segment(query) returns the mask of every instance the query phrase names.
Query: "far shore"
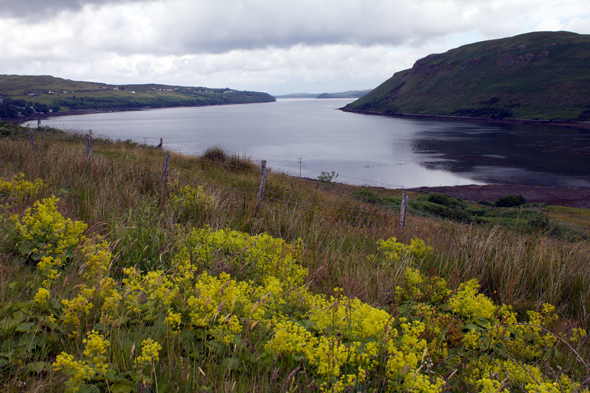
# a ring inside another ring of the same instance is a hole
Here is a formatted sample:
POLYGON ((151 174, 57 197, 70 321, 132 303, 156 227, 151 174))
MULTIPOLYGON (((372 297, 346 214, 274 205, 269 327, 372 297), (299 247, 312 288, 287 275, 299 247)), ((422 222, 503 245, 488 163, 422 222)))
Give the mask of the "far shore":
POLYGON ((344 112, 346 112, 369 115, 417 119, 445 120, 456 121, 482 122, 487 123, 523 124, 540 125, 551 126, 570 127, 590 129, 590 121, 586 121, 582 122, 578 121, 552 120, 516 119, 504 119, 482 118, 473 117, 455 116, 432 115, 414 114, 388 114, 380 112, 355 110, 346 109, 343 107, 338 109, 344 112))

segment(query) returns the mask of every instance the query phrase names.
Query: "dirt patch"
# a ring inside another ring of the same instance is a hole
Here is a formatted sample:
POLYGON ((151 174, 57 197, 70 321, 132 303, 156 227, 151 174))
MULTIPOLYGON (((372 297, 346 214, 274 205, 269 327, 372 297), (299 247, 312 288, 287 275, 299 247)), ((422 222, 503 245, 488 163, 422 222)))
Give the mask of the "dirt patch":
POLYGON ((548 205, 554 205, 575 207, 582 208, 590 208, 590 188, 584 187, 556 187, 520 185, 468 185, 466 186, 440 187, 424 187, 409 189, 406 191, 421 191, 442 193, 468 201, 475 202, 483 199, 493 202, 502 197, 510 195, 523 195, 528 203, 545 203, 548 205))

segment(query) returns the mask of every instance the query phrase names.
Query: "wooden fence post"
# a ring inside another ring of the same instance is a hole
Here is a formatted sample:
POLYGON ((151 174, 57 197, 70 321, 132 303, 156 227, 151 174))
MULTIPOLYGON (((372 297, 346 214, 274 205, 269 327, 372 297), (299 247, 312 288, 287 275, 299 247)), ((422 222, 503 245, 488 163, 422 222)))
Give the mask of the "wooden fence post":
POLYGON ((161 178, 161 189, 160 202, 163 206, 167 198, 167 186, 168 176, 169 166, 170 154, 166 152, 165 156, 162 173, 161 178))
POLYGON ((267 175, 266 160, 262 160, 261 163, 261 167, 260 171, 261 177, 258 193, 257 198, 257 208, 261 203, 262 201, 265 188, 266 181, 267 175))
POLYGON ((160 138, 160 142, 158 146, 157 145, 157 149, 159 149, 163 147, 163 138, 160 138))
POLYGON ((85 134, 85 141, 86 151, 89 158, 92 157, 91 140, 91 134, 85 134))
POLYGON ((403 229, 405 225, 407 214, 407 210, 409 198, 407 194, 402 194, 402 203, 400 209, 400 221, 399 225, 400 229, 403 229))
POLYGON ((38 112, 37 120, 38 124, 37 127, 39 128, 41 124, 40 114, 38 112))
POLYGON ((35 146, 35 140, 34 131, 29 125, 30 130, 30 134, 31 146, 33 150, 35 146))
POLYGON ((165 157, 161 178, 162 184, 165 184, 167 181, 169 164, 170 154, 166 152, 165 157))

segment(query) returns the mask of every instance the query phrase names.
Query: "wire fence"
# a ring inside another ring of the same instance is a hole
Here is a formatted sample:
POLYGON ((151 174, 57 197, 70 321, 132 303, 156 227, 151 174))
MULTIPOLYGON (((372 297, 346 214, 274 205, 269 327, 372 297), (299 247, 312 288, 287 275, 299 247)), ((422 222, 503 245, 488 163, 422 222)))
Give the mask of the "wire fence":
MULTIPOLYGON (((324 180, 319 179, 325 172, 306 169, 306 173, 313 173, 318 175, 318 180, 307 177, 298 176, 279 170, 275 172, 275 168, 287 168, 297 171, 301 168, 278 163, 271 162, 266 163, 271 170, 271 174, 283 175, 320 186, 331 187, 334 179, 324 180)), ((1 138, 10 138, 18 140, 34 140, 35 129, 18 126, 10 126, 4 125, 0 130, 1 138)), ((259 174, 260 170, 250 158, 235 155, 237 161, 242 163, 237 164, 229 162, 215 161, 213 163, 233 171, 249 172, 259 174)), ((243 181, 236 180, 227 186, 229 191, 240 194, 240 198, 247 199, 254 199, 259 189, 259 184, 248 185, 243 181)), ((79 143, 85 145, 85 133, 61 132, 54 133, 50 127, 41 127, 40 134, 44 134, 46 130, 51 132, 51 139, 61 141, 79 143)), ((265 195, 264 199, 279 203, 294 205, 311 206, 318 204, 318 202, 307 199, 296 200, 279 198, 265 195)), ((371 183, 379 183, 383 188, 402 189, 402 186, 393 184, 343 175, 338 175, 338 178, 350 179, 362 182, 366 186, 371 183)), ((439 216, 407 206, 407 212, 413 215, 428 218, 439 221, 449 220, 439 216)), ((401 206, 393 203, 381 204, 373 204, 369 202, 368 206, 377 207, 385 207, 394 214, 400 212, 401 206)), ((369 207, 365 206, 361 208, 346 207, 339 210, 348 211, 357 214, 365 214, 369 211, 369 207)), ((114 143, 109 138, 99 138, 93 138, 93 143, 114 143)), ((570 226, 588 235, 588 227, 571 224, 570 226)), ((118 139, 115 143, 119 143, 144 146, 148 145, 129 140, 122 142, 118 139)), ((379 198, 391 196, 376 194, 374 186, 371 190, 372 194, 379 198)), ((204 155, 179 153, 185 155, 199 157, 204 155)), ((366 202, 360 197, 357 198, 359 203, 366 202)), ((272 194, 273 181, 270 185, 272 194)), ((87 145, 87 153, 91 154, 87 145)))

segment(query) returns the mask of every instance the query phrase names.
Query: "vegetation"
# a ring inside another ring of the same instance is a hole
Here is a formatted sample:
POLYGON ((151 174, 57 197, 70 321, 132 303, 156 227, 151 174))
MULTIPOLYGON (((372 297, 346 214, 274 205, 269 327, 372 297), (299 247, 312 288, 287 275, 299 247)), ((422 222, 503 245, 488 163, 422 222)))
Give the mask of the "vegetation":
POLYGON ((243 91, 237 91, 229 88, 219 89, 151 84, 139 85, 111 85, 99 83, 81 82, 66 80, 49 76, 32 76, 0 75, 0 96, 3 100, 0 106, 0 119, 15 118, 22 116, 29 116, 39 113, 46 114, 50 112, 82 110, 108 110, 186 106, 195 106, 271 102, 276 99, 266 93, 243 91))
MULTIPOLYGON (((431 193, 427 195, 418 195, 415 200, 409 202, 409 207, 414 213, 452 220, 457 222, 482 224, 491 223, 511 228, 521 232, 530 233, 543 230, 547 236, 568 237, 578 239, 587 239, 589 235, 582 230, 589 224, 590 220, 581 221, 570 217, 564 221, 560 220, 552 220, 551 209, 565 209, 556 207, 549 208, 544 204, 525 205, 526 201, 522 195, 505 196, 492 203, 486 200, 479 201, 477 205, 468 203, 460 199, 451 197, 445 194, 431 193), (573 219, 578 224, 572 224, 573 219)), ((361 188, 352 193, 356 198, 371 204, 397 209, 401 204, 401 198, 385 196, 379 196, 369 188, 361 188)), ((587 216, 583 209, 573 209, 573 216, 587 216)))
MULTIPOLYGON (((87 157, 82 137, 45 129, 38 132, 32 149, 26 128, 15 127, 15 136, 0 138, 0 187, 2 232, 0 239, 0 385, 3 391, 129 392, 240 391, 276 392, 349 391, 588 392, 590 352, 586 334, 590 320, 586 309, 590 301, 590 250, 587 243, 552 237, 541 229, 530 234, 494 224, 470 225, 412 214, 403 232, 397 227, 397 212, 376 202, 400 196, 397 190, 376 191, 338 184, 326 188, 320 183, 269 172, 263 204, 257 209, 256 194, 259 178, 257 166, 244 157, 232 161, 231 154, 194 156, 171 154, 169 178, 162 184, 163 151, 131 142, 93 140, 93 157, 87 157), (357 199, 362 192, 370 203, 357 199)), ((463 202, 441 194, 420 195, 421 203, 466 209, 463 202)), ((576 212, 556 210, 564 221, 576 212)))
POLYGON ((566 32, 536 32, 503 39, 480 42, 460 47, 441 54, 433 54, 417 61, 411 69, 398 72, 370 93, 343 108, 351 111, 390 114, 428 115, 501 119, 519 119, 577 121, 588 121, 590 111, 586 97, 590 94, 590 73, 586 65, 590 52, 590 36, 566 32))

